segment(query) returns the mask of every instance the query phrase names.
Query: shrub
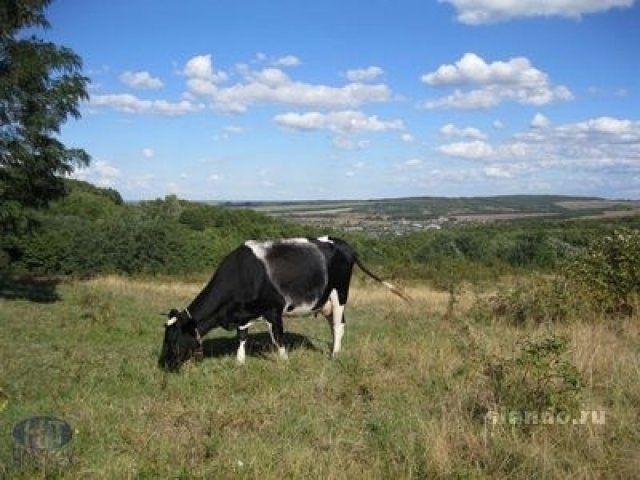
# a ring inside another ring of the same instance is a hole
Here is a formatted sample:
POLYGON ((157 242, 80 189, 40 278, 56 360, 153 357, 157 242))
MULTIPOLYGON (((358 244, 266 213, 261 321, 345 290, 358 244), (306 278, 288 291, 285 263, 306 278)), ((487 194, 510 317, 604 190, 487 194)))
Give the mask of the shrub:
POLYGON ((616 229, 612 234, 599 237, 573 259, 567 266, 568 275, 577 283, 583 286, 589 291, 596 303, 608 311, 632 313, 631 300, 632 296, 640 293, 640 231, 627 228, 616 229))
POLYGON ((484 316, 496 317, 517 325, 532 321, 537 323, 567 321, 577 319, 588 314, 590 303, 585 297, 583 290, 564 276, 555 276, 553 277, 535 277, 531 280, 525 281, 506 291, 502 291, 475 306, 475 312, 484 316))
POLYGON ((568 338, 551 334, 536 340, 525 339, 518 343, 518 349, 511 358, 493 357, 484 360, 484 369, 481 390, 484 397, 479 400, 473 408, 477 411, 489 412, 501 414, 511 426, 527 428, 531 425, 538 423, 543 415, 550 415, 556 418, 560 415, 575 417, 578 411, 581 392, 583 384, 578 370, 568 357, 568 338))

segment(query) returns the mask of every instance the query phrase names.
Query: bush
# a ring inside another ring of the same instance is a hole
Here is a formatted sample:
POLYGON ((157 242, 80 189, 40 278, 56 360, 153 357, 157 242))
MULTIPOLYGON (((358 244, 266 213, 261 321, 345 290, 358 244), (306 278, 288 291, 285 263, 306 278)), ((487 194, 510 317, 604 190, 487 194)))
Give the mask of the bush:
POLYGON ((538 423, 543 415, 575 417, 578 411, 581 392, 583 384, 577 368, 568 358, 568 338, 551 334, 536 340, 526 339, 518 343, 518 349, 511 358, 494 357, 485 359, 481 390, 483 397, 478 399, 474 410, 502 415, 511 426, 526 428, 538 423))
POLYGON ((627 228, 616 229, 612 234, 599 237, 573 259, 567 266, 567 271, 570 278, 587 289, 596 303, 607 311, 632 313, 631 301, 633 296, 640 293, 640 231, 627 228))
POLYGON ((519 325, 531 321, 538 323, 549 322, 567 321, 579 318, 587 314, 590 304, 581 288, 563 276, 549 277, 535 277, 531 280, 519 284, 511 289, 498 293, 476 307, 476 309, 487 311, 491 316, 504 319, 513 324, 519 325))

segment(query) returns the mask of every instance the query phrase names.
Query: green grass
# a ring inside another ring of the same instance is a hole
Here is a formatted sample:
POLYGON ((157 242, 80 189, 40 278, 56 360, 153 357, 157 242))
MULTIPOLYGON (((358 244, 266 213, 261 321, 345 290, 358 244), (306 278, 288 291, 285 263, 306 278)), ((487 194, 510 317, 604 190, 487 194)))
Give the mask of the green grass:
POLYGON ((288 362, 277 359, 262 328, 254 328, 246 366, 235 365, 233 335, 223 331, 210 332, 205 346, 208 358, 196 365, 189 364, 178 374, 166 375, 155 366, 164 329, 158 312, 183 305, 197 292, 198 285, 104 278, 95 281, 58 284, 58 301, 37 302, 20 298, 0 299, 0 387, 10 399, 7 408, 0 413, 0 478, 31 478, 35 472, 21 472, 11 461, 11 427, 26 416, 46 414, 64 417, 74 427, 73 465, 59 475, 65 478, 443 478, 615 477, 630 478, 640 470, 638 425, 640 336, 637 317, 608 326, 586 319, 551 327, 544 325, 515 326, 495 320, 478 320, 465 312, 473 300, 471 293, 461 300, 454 315, 445 316, 447 297, 419 285, 410 289, 417 302, 411 309, 375 286, 361 285, 355 289, 347 313, 347 328, 341 356, 329 360, 329 330, 324 320, 311 318, 286 320, 291 346, 288 362), (536 338, 552 332, 570 338, 570 357, 585 380, 581 407, 606 410, 606 425, 541 425, 526 431, 507 425, 488 426, 477 409, 487 405, 485 358, 509 357, 523 337, 536 338))

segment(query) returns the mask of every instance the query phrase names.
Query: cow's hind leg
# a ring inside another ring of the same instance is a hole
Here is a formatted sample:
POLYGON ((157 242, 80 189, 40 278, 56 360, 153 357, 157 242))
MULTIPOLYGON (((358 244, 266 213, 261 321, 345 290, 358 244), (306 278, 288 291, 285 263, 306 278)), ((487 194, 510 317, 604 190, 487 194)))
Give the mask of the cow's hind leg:
POLYGON ((274 311, 264 315, 264 317, 267 323, 272 342, 278 351, 280 358, 287 359, 288 357, 284 343, 284 330, 282 316, 279 311, 274 311))
POLYGON ((344 315, 345 305, 340 304, 339 296, 335 288, 331 293, 329 297, 328 303, 330 303, 330 313, 325 315, 330 324, 331 328, 333 341, 332 352, 332 357, 335 357, 340 352, 341 348, 342 339, 344 335, 345 323, 345 317, 344 315))

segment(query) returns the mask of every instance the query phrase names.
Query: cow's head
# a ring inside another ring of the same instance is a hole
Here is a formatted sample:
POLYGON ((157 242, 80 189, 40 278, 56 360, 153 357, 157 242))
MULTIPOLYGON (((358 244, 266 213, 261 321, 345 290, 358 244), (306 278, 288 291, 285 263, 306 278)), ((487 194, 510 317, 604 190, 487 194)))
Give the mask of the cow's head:
POLYGON ((180 312, 174 309, 167 314, 168 319, 165 325, 165 331, 163 344, 159 361, 159 366, 164 369, 170 371, 177 371, 184 362, 192 358, 201 359, 202 355, 202 344, 199 333, 196 328, 196 324, 187 311, 180 312))

